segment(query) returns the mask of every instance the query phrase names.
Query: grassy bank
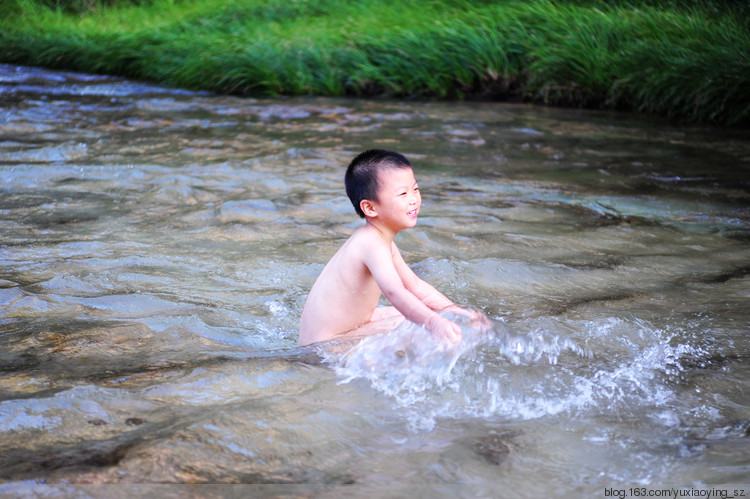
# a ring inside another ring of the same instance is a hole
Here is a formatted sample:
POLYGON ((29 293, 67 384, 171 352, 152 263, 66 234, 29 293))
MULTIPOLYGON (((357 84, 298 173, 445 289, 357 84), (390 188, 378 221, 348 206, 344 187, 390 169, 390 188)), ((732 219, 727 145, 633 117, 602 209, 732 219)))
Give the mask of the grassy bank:
POLYGON ((488 98, 596 108, 622 109, 667 116, 682 122, 750 125, 750 28, 744 8, 684 3, 528 0, 524 1, 400 0, 294 0, 270 3, 266 0, 108 0, 5 0, 0 3, 0 62, 120 75, 188 88, 246 95, 286 94, 424 96, 447 98, 488 98))

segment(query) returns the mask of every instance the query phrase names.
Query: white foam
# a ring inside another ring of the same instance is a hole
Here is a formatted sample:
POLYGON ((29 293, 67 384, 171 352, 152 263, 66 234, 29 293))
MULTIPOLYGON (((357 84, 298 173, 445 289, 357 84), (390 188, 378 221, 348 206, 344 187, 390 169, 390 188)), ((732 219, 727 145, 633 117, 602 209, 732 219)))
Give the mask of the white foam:
POLYGON ((388 333, 366 338, 344 354, 333 355, 325 361, 333 364, 342 384, 361 379, 392 399, 395 405, 403 410, 412 428, 426 430, 433 428, 437 418, 498 417, 513 419, 531 419, 566 413, 573 415, 582 411, 636 410, 640 407, 655 408, 657 418, 664 420, 672 417, 666 410, 676 397, 670 379, 682 372, 680 358, 700 356, 703 352, 685 344, 670 345, 673 334, 653 328, 643 322, 612 318, 575 324, 569 321, 555 328, 555 321, 549 321, 546 329, 536 328, 526 334, 518 334, 501 322, 489 322, 486 327, 471 327, 458 316, 449 316, 463 327, 462 343, 448 349, 442 348, 425 329, 407 322, 388 333), (570 336, 576 334, 576 328, 582 328, 583 337, 593 340, 584 349, 570 336), (615 351, 610 348, 615 341, 626 343, 615 351))

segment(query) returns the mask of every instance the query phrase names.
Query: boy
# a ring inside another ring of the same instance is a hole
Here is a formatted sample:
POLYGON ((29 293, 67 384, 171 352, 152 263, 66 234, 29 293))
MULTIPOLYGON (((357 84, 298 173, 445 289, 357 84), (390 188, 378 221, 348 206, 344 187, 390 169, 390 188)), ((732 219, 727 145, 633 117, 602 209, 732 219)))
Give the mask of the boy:
POLYGON ((358 215, 366 220, 366 224, 355 231, 326 265, 310 291, 301 318, 299 343, 305 345, 341 337, 357 337, 391 330, 405 318, 428 329, 435 337, 450 344, 460 342, 461 328, 436 312, 453 306, 458 313, 466 313, 433 287, 418 277, 406 264, 394 242, 394 238, 399 231, 415 226, 422 198, 409 161, 399 153, 381 150, 369 150, 358 155, 348 167, 345 176, 346 191, 358 215), (377 307, 382 292, 393 307, 377 307))

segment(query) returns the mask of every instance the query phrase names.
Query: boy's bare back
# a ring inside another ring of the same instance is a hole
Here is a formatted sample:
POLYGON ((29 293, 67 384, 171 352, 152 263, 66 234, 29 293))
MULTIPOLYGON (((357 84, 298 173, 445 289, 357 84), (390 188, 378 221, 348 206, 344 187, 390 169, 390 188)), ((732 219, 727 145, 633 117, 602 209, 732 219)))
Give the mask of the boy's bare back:
POLYGON ((368 224, 357 230, 344 244, 331 259, 321 273, 310 292, 302 316, 300 326, 300 344, 304 345, 333 338, 337 335, 346 333, 371 321, 381 295, 381 291, 372 274, 365 264, 365 256, 367 252, 388 250, 385 243, 368 224))

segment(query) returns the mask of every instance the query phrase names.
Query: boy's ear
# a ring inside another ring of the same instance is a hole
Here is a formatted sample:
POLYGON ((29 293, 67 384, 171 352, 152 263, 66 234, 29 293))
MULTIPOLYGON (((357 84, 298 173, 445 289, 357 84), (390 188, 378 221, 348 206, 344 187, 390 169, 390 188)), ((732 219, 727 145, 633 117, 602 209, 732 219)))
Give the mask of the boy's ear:
POLYGON ((372 201, 365 199, 360 202, 360 207, 362 211, 366 217, 373 217, 377 215, 375 207, 372 201))

